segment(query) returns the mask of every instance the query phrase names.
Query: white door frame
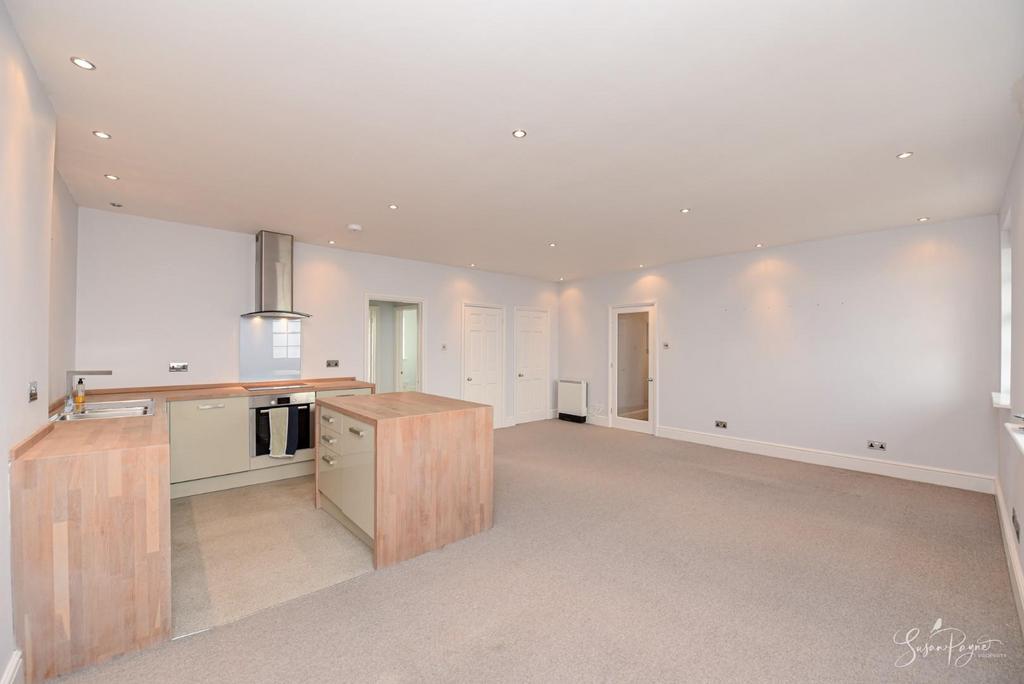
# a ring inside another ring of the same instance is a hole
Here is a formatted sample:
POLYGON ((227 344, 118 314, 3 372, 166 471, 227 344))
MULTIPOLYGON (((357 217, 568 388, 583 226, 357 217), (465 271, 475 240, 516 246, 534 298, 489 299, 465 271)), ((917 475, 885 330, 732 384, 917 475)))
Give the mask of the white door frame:
POLYGON ((658 372, 659 368, 660 346, 658 337, 659 331, 656 300, 633 304, 609 306, 608 331, 609 338, 608 371, 608 414, 610 427, 619 428, 651 434, 656 433, 659 392, 658 372), (649 377, 653 378, 653 387, 649 392, 648 421, 617 417, 617 314, 650 310, 649 324, 651 331, 648 342, 651 352, 649 356, 649 377))
POLYGON ((495 413, 494 420, 495 427, 506 427, 515 423, 506 420, 505 409, 506 378, 507 372, 505 349, 507 332, 506 309, 504 305, 467 301, 463 300, 460 310, 460 333, 461 361, 459 383, 460 390, 459 395, 461 399, 465 399, 466 358, 465 329, 465 315, 467 307, 474 307, 494 309, 499 311, 501 316, 499 339, 499 374, 499 390, 498 405, 494 409, 495 413))
MULTIPOLYGON (((551 316, 550 309, 544 307, 524 305, 515 305, 513 309, 513 345, 512 356, 513 364, 512 373, 517 373, 518 343, 516 332, 516 322, 518 318, 517 314, 521 311, 542 312, 546 317, 546 326, 545 373, 545 419, 552 418, 552 398, 551 365, 551 316)), ((518 375, 512 378, 513 384, 513 418, 518 424, 519 418, 518 395, 517 391, 518 375)))
POLYGON ((427 305, 426 300, 420 297, 406 297, 397 295, 368 293, 364 294, 363 313, 363 330, 364 360, 363 364, 364 378, 370 377, 370 352, 368 347, 369 327, 369 307, 371 301, 379 301, 397 303, 415 304, 419 306, 419 322, 417 377, 420 392, 425 391, 426 385, 426 375, 423 351, 425 344, 426 331, 427 305))

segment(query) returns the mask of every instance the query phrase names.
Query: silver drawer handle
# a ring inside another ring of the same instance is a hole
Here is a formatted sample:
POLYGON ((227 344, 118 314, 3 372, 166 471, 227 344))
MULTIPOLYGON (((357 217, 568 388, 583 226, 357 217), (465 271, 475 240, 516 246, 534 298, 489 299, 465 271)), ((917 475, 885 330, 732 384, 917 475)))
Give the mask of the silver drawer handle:
POLYGON ((322 460, 329 465, 334 465, 336 461, 334 458, 326 454, 325 454, 321 456, 322 460))
POLYGON ((323 421, 329 424, 333 424, 335 422, 335 418, 332 417, 327 415, 321 415, 322 421, 323 421))
POLYGON ((472 382, 473 378, 472 377, 468 377, 465 379, 469 382, 472 382))
POLYGON ((334 438, 326 436, 322 436, 321 441, 326 444, 331 445, 335 444, 337 442, 337 438, 334 438))
POLYGON ((362 437, 365 435, 365 431, 355 427, 349 427, 349 432, 358 436, 358 437, 362 437))
POLYGON ((225 404, 221 403, 219 404, 201 404, 197 406, 198 410, 224 409, 225 404))

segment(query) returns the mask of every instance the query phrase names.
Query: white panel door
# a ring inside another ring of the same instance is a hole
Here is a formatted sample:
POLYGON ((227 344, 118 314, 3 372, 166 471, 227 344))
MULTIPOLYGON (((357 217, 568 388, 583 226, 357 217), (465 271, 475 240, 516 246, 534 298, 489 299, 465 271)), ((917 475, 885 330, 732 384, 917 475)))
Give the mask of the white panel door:
POLYGON ((521 423, 550 418, 550 403, 551 385, 548 366, 550 348, 549 341, 549 319, 547 311, 527 309, 517 309, 515 313, 515 353, 516 359, 515 400, 516 422, 521 423))
POLYGON ((463 398, 468 401, 487 404, 494 406, 494 420, 497 425, 500 412, 502 385, 502 347, 503 313, 501 309, 479 306, 465 305, 464 312, 463 365, 465 374, 463 384, 463 398))

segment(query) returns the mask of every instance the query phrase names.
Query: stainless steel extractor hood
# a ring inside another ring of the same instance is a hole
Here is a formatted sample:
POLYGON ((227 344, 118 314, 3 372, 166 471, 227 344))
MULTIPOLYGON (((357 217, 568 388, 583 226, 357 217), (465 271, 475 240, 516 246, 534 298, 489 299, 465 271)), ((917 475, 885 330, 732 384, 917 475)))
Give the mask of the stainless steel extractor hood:
POLYGON ((262 316, 280 318, 305 318, 311 315, 293 310, 293 236, 262 230, 256 234, 255 286, 255 311, 243 315, 243 318, 262 316))

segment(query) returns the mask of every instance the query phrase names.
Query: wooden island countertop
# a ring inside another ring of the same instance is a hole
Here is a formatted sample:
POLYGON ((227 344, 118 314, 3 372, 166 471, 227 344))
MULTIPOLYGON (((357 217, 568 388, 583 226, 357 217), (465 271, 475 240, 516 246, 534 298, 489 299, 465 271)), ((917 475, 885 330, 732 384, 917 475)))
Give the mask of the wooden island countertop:
POLYGON ((382 394, 319 399, 318 403, 355 418, 375 424, 381 421, 455 411, 482 409, 485 405, 441 396, 415 392, 396 392, 382 394))
POLYGON ((492 528, 493 520, 493 411, 492 406, 416 392, 402 392, 360 396, 326 398, 317 400, 317 442, 316 505, 326 509, 373 549, 375 568, 383 568, 492 528), (345 512, 349 502, 358 513, 352 518, 345 512), (372 432, 371 445, 362 444, 362 438, 372 432))

